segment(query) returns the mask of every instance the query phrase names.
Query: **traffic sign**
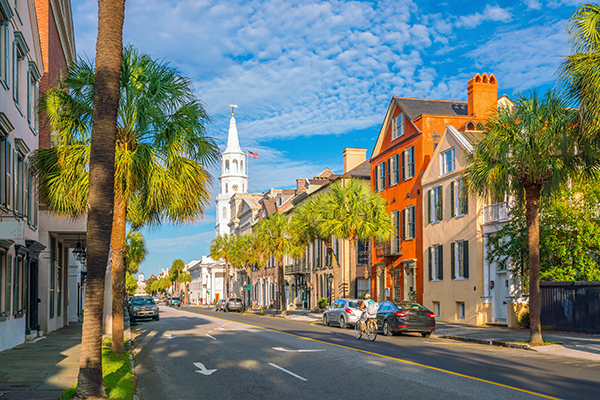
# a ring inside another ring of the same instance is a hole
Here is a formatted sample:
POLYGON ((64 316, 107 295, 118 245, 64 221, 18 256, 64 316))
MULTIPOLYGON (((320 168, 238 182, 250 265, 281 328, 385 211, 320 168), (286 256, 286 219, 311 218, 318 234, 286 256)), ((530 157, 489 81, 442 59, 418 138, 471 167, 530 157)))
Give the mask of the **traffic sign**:
POLYGON ((247 290, 250 291, 251 291, 251 286, 249 283, 247 286, 247 290))

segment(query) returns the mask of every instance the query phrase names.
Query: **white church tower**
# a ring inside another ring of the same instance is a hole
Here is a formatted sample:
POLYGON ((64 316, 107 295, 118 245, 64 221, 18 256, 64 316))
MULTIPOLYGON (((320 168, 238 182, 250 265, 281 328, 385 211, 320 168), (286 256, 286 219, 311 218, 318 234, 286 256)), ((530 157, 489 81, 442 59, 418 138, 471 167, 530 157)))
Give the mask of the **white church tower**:
POLYGON ((221 157, 221 165, 222 171, 219 178, 220 182, 220 190, 216 200, 217 211, 216 226, 216 235, 230 234, 230 229, 228 225, 231 219, 229 201, 233 194, 238 193, 247 193, 248 189, 248 181, 246 161, 246 155, 239 145, 238 134, 233 110, 237 105, 231 105, 232 111, 229 128, 227 146, 221 157))

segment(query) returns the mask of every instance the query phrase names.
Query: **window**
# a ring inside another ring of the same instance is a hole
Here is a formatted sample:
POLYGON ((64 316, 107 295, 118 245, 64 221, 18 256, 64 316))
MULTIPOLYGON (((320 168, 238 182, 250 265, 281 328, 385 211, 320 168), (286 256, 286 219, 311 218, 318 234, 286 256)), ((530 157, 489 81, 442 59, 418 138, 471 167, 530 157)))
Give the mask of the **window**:
POLYGON ((233 172, 236 173, 238 172, 238 162, 237 160, 233 160, 232 167, 233 172))
POLYGON ((29 124, 34 133, 37 133, 38 129, 38 122, 37 107, 39 96, 38 82, 41 76, 35 62, 30 61, 29 64, 28 76, 27 99, 27 116, 29 124))
POLYGON ((49 297, 50 297, 49 302, 49 318, 54 318, 55 306, 55 298, 56 276, 56 239, 53 237, 51 237, 50 244, 50 274, 49 297))
POLYGON ((63 301, 62 297, 63 275, 63 244, 59 242, 58 247, 58 252, 57 275, 57 283, 56 287, 57 293, 57 316, 61 316, 62 306, 63 301))
POLYGON ((435 245, 428 248, 428 264, 429 280, 434 281, 443 280, 443 245, 435 245))
POLYGON ((443 203, 442 186, 438 186, 428 191, 427 196, 427 203, 428 223, 437 223, 443 219, 443 203))
POLYGON ((22 274, 23 262, 23 257, 15 257, 14 268, 13 291, 13 315, 19 315, 23 313, 22 300, 20 294, 22 274))
POLYGON ((403 210, 403 234, 405 240, 409 240, 414 239, 416 235, 415 212, 415 206, 409 206, 403 210))
POLYGON ((226 182, 225 187, 225 193, 228 193, 228 185, 226 182))
POLYGON ((441 167, 442 175, 444 175, 451 172, 455 170, 455 149, 453 148, 451 149, 446 151, 441 154, 441 167))
POLYGON ((465 303, 463 302, 457 302, 457 319, 460 320, 465 320, 465 303))
POLYGON ((392 120, 392 140, 396 139, 404 134, 404 126, 405 116, 403 112, 401 112, 397 117, 392 120))
POLYGON ((19 67, 20 59, 18 53, 17 47, 17 43, 15 40, 13 43, 13 98, 18 106, 19 100, 19 67))
POLYGON ((380 191, 384 189, 385 188, 386 170, 386 162, 384 161, 377 165, 375 170, 376 174, 375 173, 376 179, 376 191, 380 191))
POLYGON ((4 275, 4 315, 6 316, 10 315, 11 311, 12 295, 11 297, 12 279, 12 256, 9 254, 5 254, 3 258, 6 264, 4 270, 5 268, 4 275))
POLYGON ((452 217, 459 217, 468 214, 468 197, 463 178, 456 181, 452 181, 450 185, 450 198, 451 202, 450 206, 452 215, 452 217))
POLYGON ((400 225, 400 211, 392 211, 391 215, 392 219, 392 223, 394 228, 394 233, 391 240, 391 254, 398 254, 400 249, 401 228, 400 225))
POLYGON ((469 277, 469 266, 468 259, 469 255, 468 246, 468 241, 458 241, 451 244, 451 269, 452 279, 460 280, 465 279, 469 277))
POLYGON ((0 166, 1 170, 0 183, 0 203, 8 209, 12 209, 12 199, 11 195, 12 193, 11 189, 12 185, 12 155, 13 153, 11 143, 5 139, 0 142, 0 166))
POLYGON ((403 180, 407 180, 413 178, 415 174, 414 151, 414 145, 405 149, 402 153, 402 172, 403 180))
POLYGON ((395 155, 389 159, 388 162, 389 163, 388 167, 388 171, 389 175, 388 176, 389 186, 396 185, 399 181, 399 155, 395 155))
POLYGON ((227 218, 227 212, 225 207, 223 207, 222 212, 222 218, 225 219, 227 218))
POLYGON ((244 166, 244 161, 242 160, 240 160, 240 171, 242 174, 245 173, 244 166))
MULTIPOLYGON (((9 87, 9 78, 10 58, 9 35, 9 24, 8 20, 2 20, 0 23, 0 80, 3 85, 7 88, 9 87)), ((2 13, 0 13, 0 20, 2 17, 2 13)))
POLYGON ((433 303, 433 307, 432 307, 434 311, 436 317, 439 317, 440 315, 440 302, 438 301, 434 301, 433 303))
POLYGON ((229 172, 229 160, 226 160, 225 163, 225 172, 229 172))

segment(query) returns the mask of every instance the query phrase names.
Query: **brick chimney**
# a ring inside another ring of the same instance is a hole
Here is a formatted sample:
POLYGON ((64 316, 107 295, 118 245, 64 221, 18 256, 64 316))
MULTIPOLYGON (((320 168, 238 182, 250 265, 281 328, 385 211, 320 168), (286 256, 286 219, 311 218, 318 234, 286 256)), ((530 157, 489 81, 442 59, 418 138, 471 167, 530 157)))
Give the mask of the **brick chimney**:
POLYGON ((359 165, 366 161, 366 157, 367 149, 357 148, 344 148, 343 151, 343 174, 353 169, 359 165))
POLYGON ((303 178, 298 178, 300 179, 296 179, 297 183, 297 188, 296 192, 297 194, 305 192, 307 190, 308 184, 307 179, 303 178))
POLYGON ((484 119, 491 114, 496 112, 497 108, 498 86, 496 78, 493 74, 488 76, 485 72, 483 75, 477 74, 475 75, 469 80, 467 89, 468 91, 468 115, 478 117, 476 118, 484 119))

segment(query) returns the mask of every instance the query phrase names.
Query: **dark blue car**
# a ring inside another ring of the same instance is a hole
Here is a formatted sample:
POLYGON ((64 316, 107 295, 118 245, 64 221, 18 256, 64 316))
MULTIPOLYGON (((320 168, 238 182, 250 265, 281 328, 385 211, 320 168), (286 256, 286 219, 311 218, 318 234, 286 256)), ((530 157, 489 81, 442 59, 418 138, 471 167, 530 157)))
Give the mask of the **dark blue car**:
POLYGON ((380 304, 377 314, 377 323, 378 327, 386 336, 390 336, 394 333, 411 332, 419 332, 424 337, 429 337, 436 327, 435 322, 435 314, 417 302, 403 301, 385 301, 380 304))

